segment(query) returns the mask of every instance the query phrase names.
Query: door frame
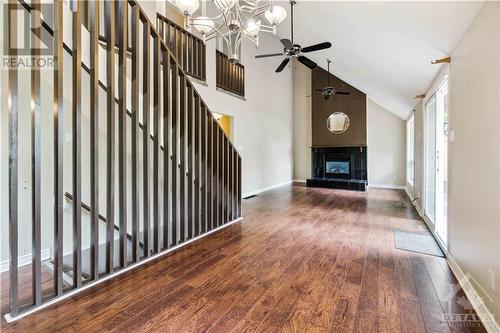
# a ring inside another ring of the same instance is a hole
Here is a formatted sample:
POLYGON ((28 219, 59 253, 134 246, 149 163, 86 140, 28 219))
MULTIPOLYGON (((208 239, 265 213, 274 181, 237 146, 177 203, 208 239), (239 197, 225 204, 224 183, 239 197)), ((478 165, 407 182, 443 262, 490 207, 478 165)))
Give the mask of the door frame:
MULTIPOLYGON (((448 221, 448 229, 446 243, 438 236, 435 230, 435 226, 427 216, 425 209, 426 205, 426 187, 427 181, 426 176, 427 154, 426 155, 427 137, 427 128, 426 124, 427 120, 427 111, 426 106, 429 101, 437 92, 446 79, 449 85, 449 65, 445 64, 436 77, 433 82, 422 102, 422 124, 421 122, 422 130, 422 158, 423 156, 421 174, 423 182, 422 191, 422 217, 428 228, 445 254, 446 256, 448 253, 450 235, 449 230, 449 218, 448 221)), ((447 101, 449 106, 450 94, 450 90, 448 90, 447 101)), ((448 175, 450 164, 448 158, 448 175)), ((450 119, 450 114, 448 114, 448 119, 450 119)), ((448 142, 448 152, 450 151, 448 142)), ((449 204, 446 208, 449 209, 449 204)), ((447 214, 449 216, 448 211, 447 214)))

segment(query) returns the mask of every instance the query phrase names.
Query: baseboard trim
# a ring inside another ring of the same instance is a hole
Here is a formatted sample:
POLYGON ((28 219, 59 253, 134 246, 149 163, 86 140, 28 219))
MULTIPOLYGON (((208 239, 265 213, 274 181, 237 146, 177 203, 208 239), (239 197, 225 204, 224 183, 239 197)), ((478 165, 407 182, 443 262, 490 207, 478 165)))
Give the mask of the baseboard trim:
POLYGON ((305 179, 295 179, 291 181, 293 182, 300 183, 305 183, 303 184, 307 183, 307 180, 305 179))
POLYGON ((415 199, 413 194, 411 192, 407 186, 404 187, 406 188, 404 188, 407 195, 409 199, 413 202, 414 198, 415 199))
MULTIPOLYGON (((485 304, 481 300, 482 298, 476 290, 476 288, 470 282, 471 278, 474 282, 475 281, 473 277, 469 274, 464 273, 464 272, 460 266, 452 256, 448 255, 446 260, 449 266, 453 272, 459 283, 461 287, 464 291, 468 299, 478 315, 487 331, 491 333, 500 333, 500 325, 495 320, 494 316, 488 309, 485 304)), ((480 287, 479 283, 475 282, 479 287, 480 287)))
POLYGON ((211 234, 230 226, 243 220, 243 216, 228 223, 183 243, 173 247, 161 253, 156 254, 140 262, 131 265, 121 270, 93 282, 91 282, 78 289, 70 291, 58 298, 49 301, 37 307, 22 313, 14 317, 9 312, 4 316, 5 320, 9 323, 16 321, 29 315, 42 310, 50 306, 63 301, 86 290, 94 287, 108 280, 113 279, 131 270, 144 265, 152 261, 160 258, 193 242, 203 238, 211 234))
MULTIPOLYGON (((18 267, 22 267, 28 265, 32 263, 32 255, 33 254, 29 253, 18 257, 18 267)), ((2 273, 8 271, 10 267, 10 261, 11 260, 7 259, 0 263, 0 272, 2 273)), ((52 249, 48 248, 46 249, 42 249, 41 252, 41 261, 47 260, 50 259, 51 254, 51 250, 52 249)))
POLYGON ((248 192, 242 194, 242 198, 248 197, 248 196, 260 194, 260 193, 268 191, 278 187, 291 184, 293 181, 294 180, 290 180, 283 183, 281 183, 270 186, 256 190, 248 192))
POLYGON ((368 186, 369 188, 373 188, 390 189, 405 190, 406 188, 405 186, 401 185, 382 184, 370 184, 369 182, 368 186))

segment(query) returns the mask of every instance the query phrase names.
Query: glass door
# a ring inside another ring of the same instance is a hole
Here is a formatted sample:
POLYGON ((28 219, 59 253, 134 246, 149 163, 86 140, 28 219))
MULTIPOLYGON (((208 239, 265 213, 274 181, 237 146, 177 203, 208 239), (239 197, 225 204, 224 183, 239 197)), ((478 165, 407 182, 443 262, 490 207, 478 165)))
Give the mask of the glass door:
POLYGON ((436 105, 436 95, 433 95, 428 101, 426 105, 426 118, 425 157, 425 214, 433 226, 435 225, 436 209, 436 105))
POLYGON ((447 220, 447 202, 448 182, 447 178, 448 162, 447 156, 448 138, 448 102, 447 104, 448 90, 447 79, 445 78, 435 93, 426 104, 425 127, 425 214, 427 219, 442 245, 446 246, 447 242, 448 227, 447 220))

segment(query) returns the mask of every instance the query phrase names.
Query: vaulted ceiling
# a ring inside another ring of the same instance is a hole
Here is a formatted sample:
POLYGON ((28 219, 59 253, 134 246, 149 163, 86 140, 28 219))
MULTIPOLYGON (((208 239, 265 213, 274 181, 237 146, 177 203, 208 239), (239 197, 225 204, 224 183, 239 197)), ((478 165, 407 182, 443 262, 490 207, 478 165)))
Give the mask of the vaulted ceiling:
MULTIPOLYGON (((482 2, 472 1, 457 2, 451 1, 435 2, 431 1, 409 2, 382 2, 374 1, 360 2, 338 1, 299 1, 295 7, 295 42, 304 46, 329 40, 334 46, 328 50, 311 53, 308 56, 326 70, 326 58, 333 59, 333 74, 364 92, 373 100, 401 118, 406 119, 416 103, 414 97, 425 92, 438 72, 441 66, 429 64, 431 60, 448 56, 463 35, 482 5, 482 2)), ((279 31, 280 37, 288 38, 290 33, 284 24, 279 31)), ((281 44, 277 41, 276 50, 280 50, 281 44)), ((280 2, 281 6, 289 7, 286 2, 280 2)), ((260 50, 264 53, 275 50, 260 50)), ((291 18, 288 14, 287 21, 291 18)))

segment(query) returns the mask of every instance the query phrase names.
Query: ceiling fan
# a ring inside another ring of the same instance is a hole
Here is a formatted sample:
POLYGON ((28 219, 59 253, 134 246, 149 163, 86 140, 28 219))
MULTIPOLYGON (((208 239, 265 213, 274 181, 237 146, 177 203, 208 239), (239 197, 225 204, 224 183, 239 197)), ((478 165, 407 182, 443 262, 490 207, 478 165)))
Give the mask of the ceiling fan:
POLYGON ((278 67, 275 72, 279 73, 283 70, 293 56, 299 59, 297 60, 309 68, 313 69, 318 65, 308 58, 303 55, 303 53, 307 53, 329 48, 333 45, 329 42, 325 42, 317 44, 302 48, 300 44, 294 44, 294 24, 293 7, 297 2, 294 0, 290 0, 291 14, 291 39, 282 39, 280 40, 284 47, 283 52, 279 53, 266 54, 260 55, 255 56, 255 58, 259 58, 279 56, 285 56, 285 58, 278 67))
MULTIPOLYGON (((327 100, 333 95, 350 95, 350 92, 345 92, 339 91, 335 88, 331 86, 330 85, 330 80, 329 82, 330 76, 330 71, 329 71, 331 60, 327 59, 328 73, 328 79, 327 77, 328 82, 326 87, 322 89, 316 89, 314 90, 319 91, 326 97, 323 99, 327 100)), ((345 84, 341 86, 345 86, 345 84)))

